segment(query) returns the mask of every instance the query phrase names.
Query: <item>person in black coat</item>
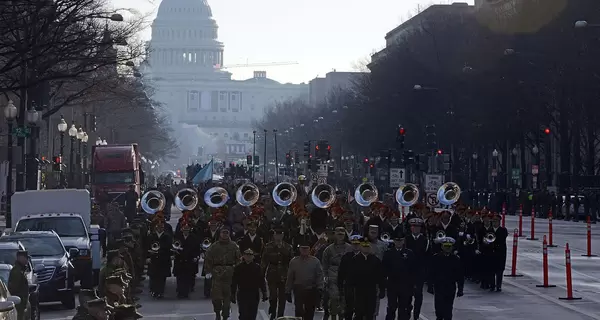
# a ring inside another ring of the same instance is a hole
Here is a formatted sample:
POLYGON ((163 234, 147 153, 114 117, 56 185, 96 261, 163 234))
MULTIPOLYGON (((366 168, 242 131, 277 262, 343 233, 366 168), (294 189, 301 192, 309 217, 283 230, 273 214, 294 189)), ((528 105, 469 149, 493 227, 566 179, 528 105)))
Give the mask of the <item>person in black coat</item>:
POLYGON ((464 279, 463 270, 459 256, 454 253, 455 238, 446 237, 438 240, 441 245, 441 252, 434 255, 431 259, 429 269, 429 278, 428 282, 433 286, 427 289, 429 293, 434 294, 434 303, 436 320, 452 320, 453 306, 455 297, 463 297, 464 279))
POLYGON ((423 290, 427 275, 427 271, 429 255, 429 249, 430 245, 428 237, 423 234, 422 230, 424 226, 424 221, 419 218, 412 218, 409 222, 411 226, 410 229, 410 234, 407 235, 405 239, 406 247, 414 253, 416 266, 413 274, 414 278, 414 290, 413 294, 414 298, 413 319, 419 319, 420 314, 423 301, 423 290))
POLYGON ((492 218, 492 229, 496 237, 495 241, 493 243, 493 257, 491 262, 491 266, 493 271, 494 277, 492 280, 490 291, 496 290, 497 292, 501 291, 503 276, 504 271, 507 257, 507 242, 508 232, 506 228, 501 226, 501 219, 500 215, 495 214, 492 218))
POLYGON ((360 253, 355 255, 352 259, 350 269, 346 281, 347 285, 354 290, 354 295, 355 301, 354 305, 355 309, 355 319, 359 319, 364 320, 373 318, 376 311, 377 299, 383 299, 385 296, 385 279, 381 260, 371 253, 371 242, 364 238, 360 246, 360 253), (379 295, 377 294, 379 287, 379 295))
POLYGON ((342 256, 338 272, 337 280, 339 293, 344 295, 344 320, 352 320, 354 315, 355 291, 353 286, 351 284, 353 280, 349 278, 351 270, 353 258, 360 253, 360 249, 363 238, 359 235, 350 235, 350 242, 353 250, 346 253, 342 256))
POLYGON ((383 223, 383 229, 382 234, 388 234, 391 240, 397 237, 401 236, 405 234, 403 227, 400 223, 400 215, 398 211, 391 211, 389 218, 386 222, 383 223))
POLYGON ((187 224, 182 224, 180 232, 174 236, 174 247, 173 247, 175 255, 174 262, 173 273, 177 281, 177 294, 180 299, 188 298, 192 287, 195 281, 194 280, 198 270, 198 262, 201 251, 200 248, 200 240, 195 235, 191 233, 191 227, 187 224), (179 244, 178 248, 175 244, 179 244))
POLYGON ((234 270, 231 287, 231 303, 238 303, 239 317, 240 320, 255 320, 257 316, 259 301, 260 300, 259 291, 262 295, 262 301, 267 301, 268 299, 265 280, 260 265, 254 262, 255 252, 248 248, 243 253, 243 262, 237 265, 234 270))
POLYGON ((251 221, 247 223, 247 227, 244 231, 243 236, 238 239, 237 242, 241 252, 250 249, 256 254, 255 261, 260 261, 264 245, 264 241, 262 237, 257 234, 257 223, 255 220, 251 220, 251 221))
POLYGON ((171 234, 165 232, 164 222, 159 221, 154 226, 153 232, 148 236, 149 254, 150 262, 148 266, 148 273, 150 284, 150 291, 154 298, 162 298, 164 294, 166 280, 171 274, 172 238, 171 234))
POLYGON ((385 252, 383 259, 383 265, 385 276, 387 280, 387 294, 388 300, 386 320, 396 320, 396 311, 398 311, 398 320, 409 320, 411 313, 411 306, 414 289, 416 266, 416 258, 413 252, 405 247, 405 239, 403 234, 399 234, 393 238, 394 247, 385 252))

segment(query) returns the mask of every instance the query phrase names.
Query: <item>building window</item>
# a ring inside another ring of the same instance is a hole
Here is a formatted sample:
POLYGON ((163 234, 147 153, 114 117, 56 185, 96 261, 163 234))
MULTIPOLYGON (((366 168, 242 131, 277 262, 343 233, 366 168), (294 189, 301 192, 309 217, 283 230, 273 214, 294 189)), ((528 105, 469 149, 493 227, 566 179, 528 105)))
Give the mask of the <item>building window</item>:
POLYGON ((249 134, 248 133, 244 133, 244 138, 249 138, 249 134))

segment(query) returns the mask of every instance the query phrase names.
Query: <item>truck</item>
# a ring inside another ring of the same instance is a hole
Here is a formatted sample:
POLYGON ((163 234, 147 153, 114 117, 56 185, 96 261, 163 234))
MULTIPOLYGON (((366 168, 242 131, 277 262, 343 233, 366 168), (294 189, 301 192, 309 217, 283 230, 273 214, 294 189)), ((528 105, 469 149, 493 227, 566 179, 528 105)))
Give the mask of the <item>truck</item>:
POLYGON ((100 193, 106 191, 112 199, 112 201, 123 205, 125 201, 124 193, 128 190, 130 185, 134 185, 137 193, 141 196, 142 186, 144 182, 144 174, 141 165, 141 158, 137 144, 131 144, 101 145, 92 146, 91 188, 93 197, 97 198, 100 193))
POLYGON ((74 281, 80 281, 81 288, 91 288, 98 283, 98 277, 102 262, 100 239, 105 231, 100 226, 91 224, 91 200, 89 192, 84 189, 53 189, 51 190, 30 190, 14 193, 11 198, 12 204, 12 225, 6 228, 5 232, 40 231, 51 231, 56 233, 60 238, 66 249, 71 255, 76 257, 72 262, 74 269, 74 281))

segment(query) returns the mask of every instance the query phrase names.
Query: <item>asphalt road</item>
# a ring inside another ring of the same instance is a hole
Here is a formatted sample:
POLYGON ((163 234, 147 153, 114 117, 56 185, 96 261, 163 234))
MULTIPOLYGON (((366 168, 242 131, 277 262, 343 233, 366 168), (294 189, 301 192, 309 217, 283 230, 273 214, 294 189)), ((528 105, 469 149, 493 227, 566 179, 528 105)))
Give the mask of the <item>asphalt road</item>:
MULTIPOLYGON (((539 288, 535 286, 542 283, 542 244, 541 239, 547 232, 547 220, 536 219, 537 236, 541 240, 531 240, 519 239, 517 273, 524 276, 516 278, 506 278, 502 293, 492 293, 480 290, 477 285, 467 284, 464 297, 456 299, 454 318, 462 320, 503 320, 507 319, 522 320, 540 319, 557 320, 600 320, 600 258, 581 257, 586 248, 586 227, 584 223, 554 221, 554 241, 559 247, 549 249, 549 283, 558 286, 554 288, 539 288), (583 299, 574 301, 558 300, 566 295, 564 244, 570 241, 574 295, 583 299)), ((211 302, 202 296, 202 279, 197 279, 198 287, 189 300, 175 300, 175 278, 169 278, 167 286, 166 299, 157 301, 148 297, 146 287, 140 301, 142 307, 139 311, 146 318, 155 319, 214 319, 211 302)), ((71 319, 74 311, 62 310, 60 306, 43 306, 41 319, 48 320, 71 319)), ((432 296, 426 293, 421 320, 435 320, 432 296)), ((268 303, 261 303, 257 319, 268 319, 267 312, 268 303)), ((600 237, 594 235, 592 241, 593 253, 600 255, 600 237)), ((512 235, 508 240, 509 250, 506 274, 510 273, 512 246, 512 235)), ((507 227, 512 231, 518 224, 516 217, 507 217, 507 227)), ((382 300, 378 319, 385 319, 386 300, 382 300)), ((527 217, 523 223, 524 235, 530 235, 530 221, 527 217)), ((286 315, 293 315, 293 305, 287 304, 286 315)), ((237 310, 234 304, 232 310, 232 319, 237 319, 237 310)), ((317 313, 316 319, 322 319, 322 313, 317 313)), ((174 214, 173 221, 179 218, 174 214)))

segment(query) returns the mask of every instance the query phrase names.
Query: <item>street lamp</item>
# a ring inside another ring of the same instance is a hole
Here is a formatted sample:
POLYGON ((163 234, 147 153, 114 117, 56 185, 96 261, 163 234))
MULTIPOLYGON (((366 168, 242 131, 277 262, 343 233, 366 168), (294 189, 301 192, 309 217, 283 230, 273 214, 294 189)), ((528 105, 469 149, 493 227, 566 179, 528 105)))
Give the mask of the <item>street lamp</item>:
POLYGON ((334 114, 337 114, 338 112, 339 111, 335 109, 331 112, 334 114))
POLYGON ((266 184, 267 174, 267 131, 268 133, 267 129, 263 129, 264 135, 264 152, 263 169, 264 175, 263 179, 263 183, 266 184))
POLYGON ((516 147, 512 149, 512 154, 513 156, 517 156, 518 155, 518 151, 516 147))
POLYGON ((83 134, 80 140, 81 140, 83 146, 83 150, 82 154, 83 158, 83 177, 82 182, 83 186, 87 185, 87 144, 89 137, 86 132, 83 132, 83 134))
POLYGON ((25 175, 26 189, 31 190, 36 190, 38 186, 37 185, 38 166, 37 153, 37 144, 36 146, 38 135, 38 123, 40 120, 40 113, 36 109, 33 103, 26 114, 26 119, 30 128, 29 139, 28 151, 25 159, 25 175))
POLYGON ((252 183, 256 182, 255 181, 255 176, 256 162, 255 164, 256 155, 255 157, 256 151, 256 130, 253 130, 253 146, 252 165, 252 169, 251 167, 252 173, 252 183))
POLYGON ((77 173, 78 177, 77 180, 78 182, 82 182, 82 160, 81 156, 82 152, 82 140, 85 133, 80 125, 76 135, 77 143, 77 154, 76 158, 77 166, 77 173))
POLYGON ((420 85, 414 85, 413 88, 415 90, 421 90, 424 88, 420 85))
POLYGON ((74 121, 68 131, 69 137, 70 135, 70 146, 69 167, 69 179, 68 184, 73 185, 74 183, 74 177, 75 171, 74 173, 75 161, 75 139, 76 141, 78 131, 76 127, 74 121))
POLYGON ((532 153, 535 155, 536 155, 539 153, 539 149, 536 144, 532 149, 532 153))
POLYGON ((505 56, 509 56, 514 54, 516 53, 514 49, 510 48, 508 48, 504 50, 504 54, 505 56))
POLYGON ((59 175, 60 173, 60 182, 62 187, 66 186, 65 176, 63 172, 62 171, 62 160, 64 153, 64 139, 65 133, 68 129, 68 125, 65 120, 63 116, 61 114, 61 118, 59 123, 57 126, 58 130, 60 134, 60 151, 59 158, 61 159, 60 168, 59 175))
POLYGON ((492 156, 496 158, 498 157, 499 153, 497 150, 498 149, 494 149, 492 153, 492 156))
POLYGON ((13 125, 13 121, 17 118, 18 114, 18 109, 14 104, 12 100, 9 100, 3 111, 4 111, 4 115, 8 123, 8 131, 7 138, 8 142, 7 151, 8 171, 6 179, 7 186, 6 187, 6 214, 5 218, 6 222, 6 226, 10 228, 12 224, 11 217, 11 207, 12 185, 12 156, 13 137, 12 133, 13 125))
POLYGON ((580 21, 576 21, 574 25, 576 29, 577 28, 584 28, 588 27, 588 22, 584 20, 578 20, 580 21))
POLYGON ((274 137, 275 158, 275 170, 276 182, 278 185, 279 181, 279 168, 278 157, 277 134, 277 129, 273 129, 274 137))
POLYGON ((475 151, 472 155, 472 157, 475 161, 476 160, 478 159, 478 155, 475 151))

